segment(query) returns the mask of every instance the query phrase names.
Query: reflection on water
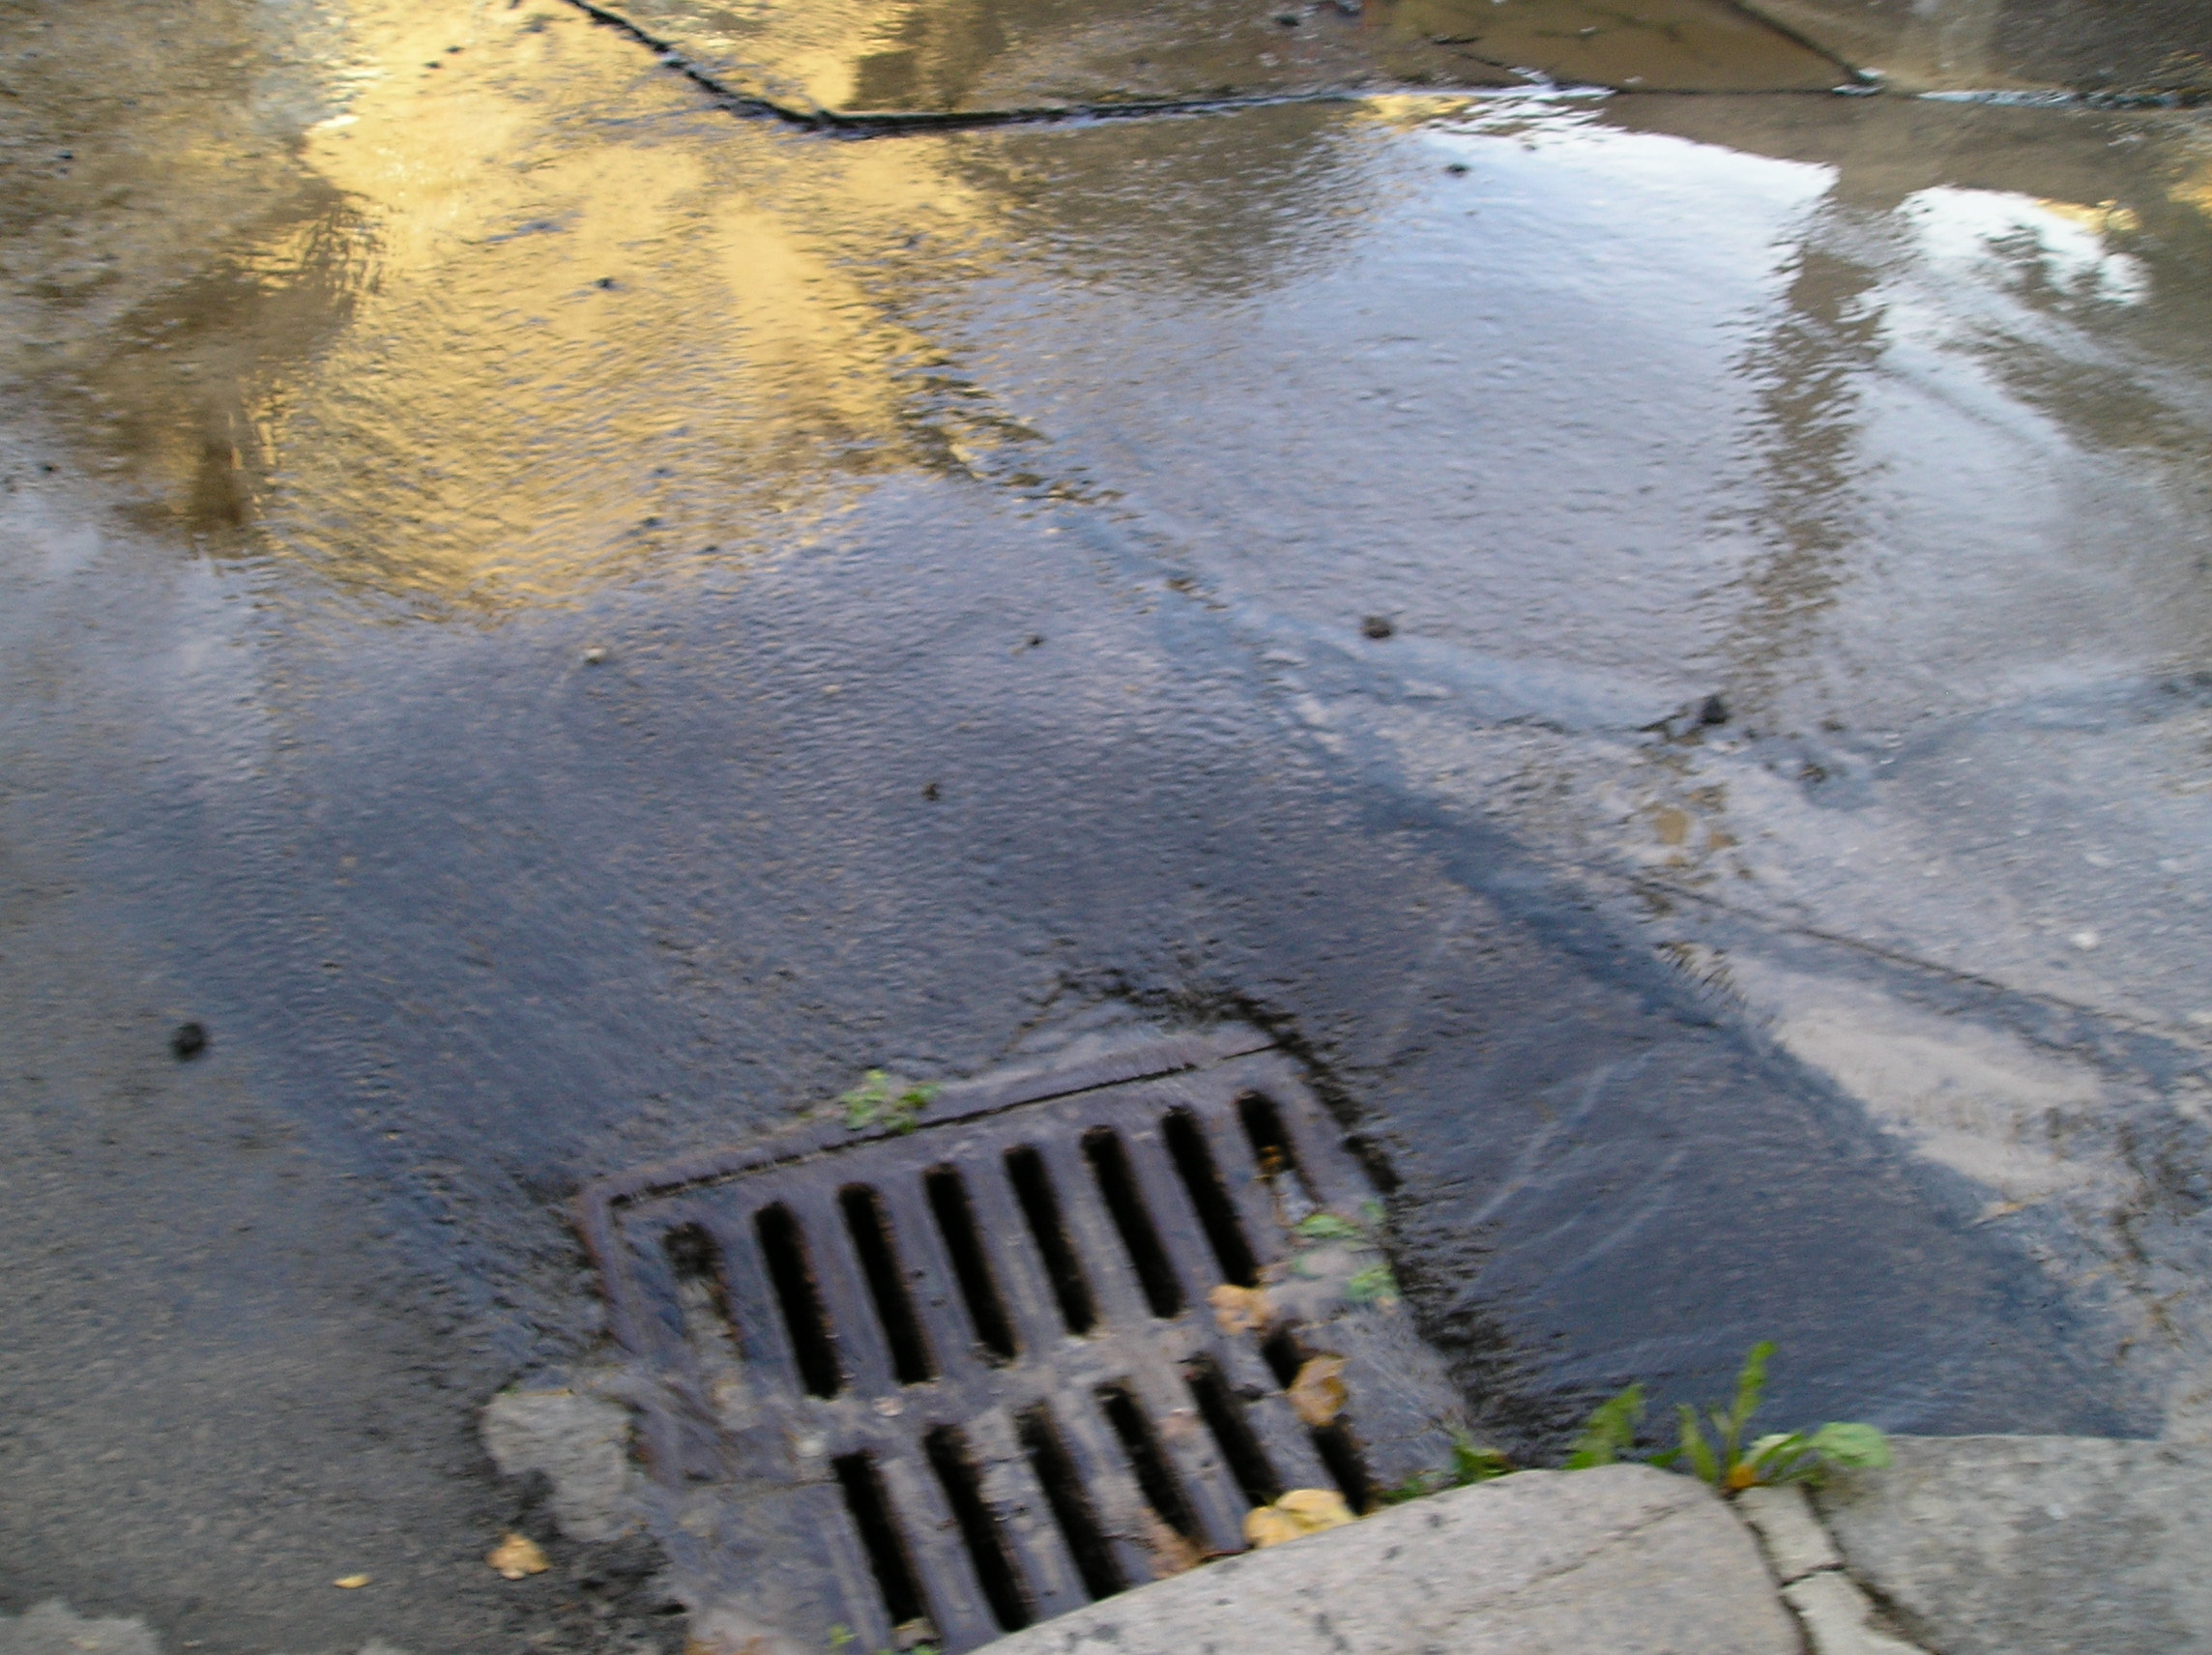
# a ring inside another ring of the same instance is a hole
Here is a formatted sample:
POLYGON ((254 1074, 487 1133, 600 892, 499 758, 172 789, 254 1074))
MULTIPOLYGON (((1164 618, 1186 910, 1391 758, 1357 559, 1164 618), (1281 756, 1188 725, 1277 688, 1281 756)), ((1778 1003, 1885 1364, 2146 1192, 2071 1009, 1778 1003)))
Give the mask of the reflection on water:
MULTIPOLYGON (((1242 508, 1287 547, 1320 544, 1326 583, 1379 576, 1397 555, 1347 566, 1334 528, 1378 500, 1368 544, 1402 537, 1413 567, 1458 542, 1456 496, 1432 486, 1496 421, 1499 455, 1489 523, 1532 513, 1520 581, 1582 581, 1577 521, 1661 545, 1723 519, 1772 556, 1734 588, 1741 668, 1790 653, 1867 534, 1860 432, 1867 377, 1913 316, 1945 318, 1942 350, 1990 352, 1992 379, 2093 445, 2194 443, 2173 396, 2078 332, 2156 347, 2186 391, 2207 294, 2171 274, 2207 236, 2202 149, 2045 141, 2061 117, 1859 101, 1638 100, 1604 111, 1607 131, 1641 122, 1795 161, 1819 158, 1826 201, 1804 218, 1761 197, 1788 168, 1697 163, 1685 146, 1595 141, 1590 106, 1414 95, 1199 117, 841 140, 729 117, 625 38, 550 0, 461 10, 373 0, 339 11, 209 0, 189 42, 29 12, 15 54, 46 104, 13 112, 27 166, 6 224, 9 371, 62 403, 86 462, 133 493, 140 518, 187 529, 212 550, 306 558, 334 579, 443 613, 559 599, 629 571, 799 542, 886 476, 975 479, 1026 500, 1172 504, 1186 483, 1242 508), (1601 389, 1640 339, 1672 409, 1659 441, 1759 455, 1760 487, 1743 498, 1703 459, 1614 501, 1621 480, 1660 463, 1632 432, 1643 403, 1601 389), (1447 128, 1526 161, 1445 186, 1429 145, 1447 128), (1430 352, 1366 402, 1367 359, 1430 352), (1786 272, 1778 306, 1722 296, 1762 291, 1769 265, 1786 272), (1947 159, 1930 134, 1984 134, 1947 159)), ((862 64, 860 13, 915 37, 915 86, 943 96, 966 64, 1013 61, 1045 13, 968 5, 745 13, 749 26, 818 30, 823 64, 862 64)), ((1441 29, 1449 18, 1405 0, 1361 27, 1441 29)), ((1481 0, 1504 29, 1537 15, 1481 0)), ((1446 556, 1440 581, 1477 578, 1446 556)))
POLYGON ((1249 0, 616 0, 611 9, 728 88, 798 112, 962 113, 1408 84, 1469 87, 1526 84, 1536 75, 1584 84, 1697 90, 1814 89, 1846 77, 1840 65, 1720 0, 1646 0, 1631 12, 1599 0, 1282 0, 1271 7, 1249 0))
MULTIPOLYGON (((1222 292, 1272 276, 1358 205, 1335 198, 1327 136, 1347 111, 1294 107, 1257 131, 1191 121, 1118 128, 1066 154, 1045 154, 1036 132, 838 144, 724 116, 618 36, 552 4, 464 13, 395 3, 353 7, 342 36, 328 28, 321 102, 290 97, 289 153, 222 133, 219 109, 253 102, 275 72, 245 37, 206 81, 180 85, 165 119, 208 114, 230 196, 189 178, 134 224, 96 305, 49 301, 17 369, 72 385, 73 419, 101 464, 138 490, 138 516, 186 528, 218 551, 251 546, 307 558, 333 575, 439 609, 540 600, 670 558, 799 541, 872 478, 911 471, 980 479, 1039 499, 1101 499, 1096 482, 1049 448, 914 316, 1006 262, 1008 218, 1023 220, 1025 256, 1082 242, 1126 279, 1222 292), (211 207, 213 231, 174 262, 164 256, 211 207)), ((56 216, 84 209, 64 192, 56 216)))

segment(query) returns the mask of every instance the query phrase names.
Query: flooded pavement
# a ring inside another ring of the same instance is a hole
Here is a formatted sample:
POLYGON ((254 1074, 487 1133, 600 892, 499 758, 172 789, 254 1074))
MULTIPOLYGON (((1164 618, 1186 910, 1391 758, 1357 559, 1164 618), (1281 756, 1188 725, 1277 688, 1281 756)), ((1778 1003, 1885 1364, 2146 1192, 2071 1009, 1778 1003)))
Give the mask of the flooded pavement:
MULTIPOLYGON (((1602 71, 1503 47, 1446 73, 1441 11, 1237 13, 1201 51, 1178 8, 1155 54, 1036 8, 817 7, 793 35, 765 12, 640 12, 700 75, 792 109, 937 114, 1198 96, 1263 100, 1205 112, 848 136, 743 114, 626 33, 554 3, 9 10, 3 426, 6 991, 18 1035, 0 1121, 10 1312, 0 1603, 139 1613, 204 1649, 637 1646, 678 1636, 630 1575, 580 1562, 510 1587, 479 1560, 515 1512, 470 1437, 493 1388, 603 1361, 598 1300, 568 1206, 587 1179, 736 1142, 885 1069, 972 1075, 1105 1018, 1259 1021, 1391 1162, 1400 1278, 1493 1436, 1527 1450, 1631 1376, 1666 1398, 1714 1391, 1754 1338, 1782 1344, 1774 1412, 1933 1431, 2212 1431, 2206 944, 2212 132, 2188 109, 2009 106, 1789 90, 1607 97, 1545 84, 1719 61, 1689 26, 1602 71), (189 1062, 165 1044, 187 1018, 211 1033, 189 1062)), ((1503 30, 1575 8, 1483 2, 1503 30)), ((1762 74, 1807 47, 1757 30, 1762 74)))
POLYGON ((1294 0, 1270 10, 1227 0, 1199 4, 1125 3, 1104 8, 1041 0, 957 4, 712 5, 690 0, 625 0, 593 9, 663 50, 715 90, 800 119, 934 118, 950 122, 1038 111, 1101 111, 1148 103, 1253 100, 1397 85, 1497 86, 1564 83, 1681 91, 1825 90, 1857 77, 1838 57, 1723 0, 1662 0, 1632 13, 1589 0, 1383 0, 1371 9, 1356 0, 1294 0))

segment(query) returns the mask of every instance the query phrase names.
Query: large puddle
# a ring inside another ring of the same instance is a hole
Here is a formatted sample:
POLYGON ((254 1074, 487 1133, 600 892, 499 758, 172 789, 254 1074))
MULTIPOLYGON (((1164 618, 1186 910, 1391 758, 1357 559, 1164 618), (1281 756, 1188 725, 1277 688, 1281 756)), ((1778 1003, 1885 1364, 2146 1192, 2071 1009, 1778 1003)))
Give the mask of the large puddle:
POLYGON ((186 566, 269 602, 219 653, 195 634, 165 656, 213 751, 184 811, 119 788, 152 848, 122 888, 267 921, 211 951, 204 979, 310 1116, 456 1231, 409 1220, 457 1276, 499 1281, 516 1350, 581 1344, 557 1206, 584 1176, 724 1141, 886 1061, 972 1070, 1086 995, 1258 1008, 1301 1026, 1404 1153, 1438 1305, 1540 1351, 1517 1382, 1556 1404, 1636 1374, 1719 1374, 1758 1335, 1794 1337, 1818 1406, 1940 1427, 2212 1429, 2204 1190, 2212 623, 2212 137, 2197 115, 1827 96, 1838 65, 1721 4, 1402 0, 1333 6, 645 5, 624 13, 694 73, 566 4, 207 4, 184 26, 117 31, 84 6, 23 17, 1 351, 37 499, 71 500, 153 589, 186 566), (795 112, 1066 117, 856 136, 728 108, 692 75, 795 112), (1091 119, 1078 107, 1196 98, 1236 107, 1091 119), (189 818, 214 891, 163 875, 189 818))

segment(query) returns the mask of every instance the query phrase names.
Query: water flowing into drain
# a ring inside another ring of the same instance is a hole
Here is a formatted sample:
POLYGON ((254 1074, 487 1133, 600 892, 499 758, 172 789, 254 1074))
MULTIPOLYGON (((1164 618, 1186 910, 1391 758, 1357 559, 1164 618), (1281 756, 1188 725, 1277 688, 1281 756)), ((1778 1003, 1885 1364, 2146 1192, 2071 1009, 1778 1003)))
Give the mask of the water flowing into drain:
POLYGON ((586 1231, 605 1273, 616 1338, 651 1378, 644 1434, 654 1475, 679 1488, 727 1490, 696 1563, 708 1585, 808 1640, 842 1622, 871 1649, 928 1640, 949 1654, 1242 1546, 1244 1514, 1295 1488, 1333 1486, 1361 1510, 1379 1486, 1443 1459, 1458 1404, 1400 1311, 1351 1290, 1355 1274, 1382 1269, 1372 1184, 1293 1065, 1257 1036, 1231 1031, 1112 1055, 1085 1070, 948 1087, 915 1132, 867 1135, 828 1121, 750 1148, 608 1181, 587 1194, 586 1231), (1318 1357, 1356 1382, 1319 1412, 1300 1373, 1318 1357))

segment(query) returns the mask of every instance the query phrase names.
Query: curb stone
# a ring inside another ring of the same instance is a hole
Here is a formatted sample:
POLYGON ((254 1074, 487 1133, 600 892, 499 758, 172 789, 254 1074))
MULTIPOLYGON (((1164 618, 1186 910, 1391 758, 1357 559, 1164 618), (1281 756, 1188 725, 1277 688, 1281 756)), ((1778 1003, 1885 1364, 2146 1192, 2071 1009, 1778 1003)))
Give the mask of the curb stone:
POLYGON ((1531 1471, 1395 1506, 1349 1526, 1230 1558, 1097 1603, 986 1645, 989 1655, 1412 1655, 1439 1649, 1472 1655, 1797 1655, 1799 1636, 1776 1595, 1752 1535, 1702 1483, 1646 1466, 1624 1465, 1576 1472, 1531 1471))
POLYGON ((1846 1560, 1816 1514, 1804 1488, 1785 1486, 1748 1489, 1734 1498, 1734 1510, 1758 1537, 1784 1600, 1800 1621, 1813 1655, 1927 1655, 1920 1647, 1883 1629, 1881 1612, 1846 1572, 1846 1560))
POLYGON ((1836 1478, 1813 1497, 1855 1582, 1868 1588, 1902 1628, 1941 1655, 2212 1655, 2212 1448, 2155 1441, 2071 1437, 1892 1437, 1893 1465, 1886 1470, 1836 1478))

